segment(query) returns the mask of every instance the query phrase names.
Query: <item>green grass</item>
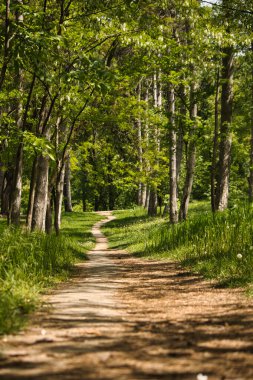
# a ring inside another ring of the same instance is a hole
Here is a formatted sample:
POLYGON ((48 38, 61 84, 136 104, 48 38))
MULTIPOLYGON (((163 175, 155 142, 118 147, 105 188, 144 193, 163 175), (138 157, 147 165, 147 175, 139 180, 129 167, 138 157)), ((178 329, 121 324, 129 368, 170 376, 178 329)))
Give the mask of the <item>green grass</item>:
POLYGON ((222 286, 251 286, 253 279, 253 207, 247 204, 222 213, 211 214, 209 204, 201 202, 196 202, 191 205, 189 220, 173 226, 166 220, 159 218, 148 218, 143 210, 138 209, 126 212, 116 212, 118 219, 106 225, 103 229, 109 238, 111 247, 116 248, 127 248, 129 252, 135 256, 147 259, 177 260, 187 267, 202 274, 207 278, 218 280, 222 286))
POLYGON ((75 213, 63 215, 62 232, 58 238, 55 234, 48 236, 39 232, 29 233, 24 229, 7 228, 5 223, 1 218, 0 225, 1 236, 0 241, 0 334, 14 331, 22 327, 25 322, 27 314, 35 309, 39 302, 41 292, 68 277, 75 262, 85 259, 85 252, 93 247, 94 241, 90 231, 92 226, 96 221, 102 218, 94 213, 75 213))

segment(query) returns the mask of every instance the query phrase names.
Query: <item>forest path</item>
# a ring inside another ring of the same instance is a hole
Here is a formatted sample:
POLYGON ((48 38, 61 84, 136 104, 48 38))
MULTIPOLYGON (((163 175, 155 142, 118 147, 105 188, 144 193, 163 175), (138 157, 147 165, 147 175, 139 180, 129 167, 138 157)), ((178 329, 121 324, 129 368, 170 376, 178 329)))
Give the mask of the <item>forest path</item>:
POLYGON ((106 219, 92 227, 97 240, 96 248, 89 253, 89 261, 78 265, 72 279, 58 288, 53 294, 48 297, 46 310, 36 314, 34 320, 26 330, 18 334, 0 339, 0 379, 67 380, 131 380, 138 379, 195 380, 232 379, 236 380, 253 379, 253 312, 252 301, 247 299, 240 290, 232 290, 220 289, 210 282, 204 281, 198 276, 181 269, 177 263, 134 259, 123 251, 108 249, 107 240, 100 231, 101 225, 112 219, 111 212, 105 212, 106 219))

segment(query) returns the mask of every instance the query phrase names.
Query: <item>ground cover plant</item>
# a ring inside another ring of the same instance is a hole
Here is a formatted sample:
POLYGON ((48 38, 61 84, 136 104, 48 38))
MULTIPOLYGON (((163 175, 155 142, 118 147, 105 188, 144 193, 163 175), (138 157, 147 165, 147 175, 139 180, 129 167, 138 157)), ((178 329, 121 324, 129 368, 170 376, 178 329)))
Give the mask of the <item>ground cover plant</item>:
POLYGON ((127 248, 132 255, 149 259, 160 259, 165 260, 169 259, 178 260, 184 265, 202 274, 207 278, 218 280, 221 285, 232 286, 250 286, 253 282, 253 228, 252 224, 253 216, 253 209, 251 205, 247 204, 232 208, 222 213, 213 213, 207 210, 206 203, 194 202, 191 206, 191 211, 189 219, 175 225, 169 224, 168 220, 159 217, 155 218, 149 218, 144 210, 137 209, 126 212, 115 212, 117 219, 103 228, 110 240, 111 248, 127 248))
POLYGON ((59 237, 54 234, 48 235, 38 232, 31 233, 22 228, 7 228, 5 220, 1 219, 0 226, 1 231, 0 246, 0 333, 5 333, 16 330, 24 324, 27 314, 34 309, 39 302, 41 292, 54 284, 67 278, 70 273, 74 263, 85 258, 85 252, 93 247, 94 241, 90 231, 93 224, 102 217, 94 213, 67 213, 63 215, 62 232, 59 237))

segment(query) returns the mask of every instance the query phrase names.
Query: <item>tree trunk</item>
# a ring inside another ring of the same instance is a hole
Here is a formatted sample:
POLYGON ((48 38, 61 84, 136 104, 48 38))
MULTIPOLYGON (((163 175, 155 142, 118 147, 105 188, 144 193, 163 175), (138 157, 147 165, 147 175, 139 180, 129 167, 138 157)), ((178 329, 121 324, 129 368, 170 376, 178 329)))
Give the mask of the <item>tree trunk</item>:
POLYGON ((32 219, 34 203, 35 192, 36 184, 37 166, 38 163, 37 156, 34 158, 31 176, 30 187, 29 195, 28 208, 26 222, 28 230, 31 230, 32 223, 32 219))
POLYGON ((180 118, 178 132, 176 156, 177 177, 177 184, 179 183, 181 167, 182 160, 183 156, 184 136, 184 127, 185 123, 186 113, 187 112, 185 102, 186 104, 186 99, 185 87, 182 85, 180 88, 180 95, 182 100, 180 110, 180 118))
POLYGON ((222 211, 226 209, 228 205, 229 187, 229 180, 230 162, 232 139, 231 131, 232 115, 233 84, 234 55, 233 47, 227 47, 223 49, 224 55, 222 61, 222 79, 221 106, 221 119, 220 138, 219 153, 218 176, 216 204, 216 210, 222 211))
POLYGON ((5 0, 5 16, 4 35, 4 44, 2 66, 0 72, 0 90, 1 92, 4 83, 7 69, 8 65, 10 61, 9 59, 10 39, 11 39, 10 32, 10 0, 5 0))
POLYGON ((1 203, 1 214, 4 215, 8 215, 9 210, 10 206, 10 199, 11 195, 12 183, 13 174, 11 170, 7 170, 5 173, 3 187, 1 203))
POLYGON ((87 190, 88 186, 87 179, 87 174, 84 169, 83 171, 82 169, 81 176, 81 190, 82 208, 83 212, 86 212, 87 210, 87 190))
POLYGON ((178 223, 177 193, 177 172, 176 157, 177 137, 175 127, 175 99, 174 88, 170 83, 168 94, 168 108, 170 124, 170 131, 169 135, 170 141, 170 222, 173 224, 178 223))
POLYGON ((62 211, 63 193, 64 181, 65 169, 65 165, 64 165, 60 173, 58 173, 56 181, 55 192, 55 206, 54 223, 55 231, 58 236, 60 232, 61 220, 62 211))
POLYGON ((147 186, 146 184, 142 184, 142 197, 141 204, 144 208, 146 204, 147 192, 147 186))
POLYGON ((147 210, 149 206, 150 194, 150 186, 147 186, 146 191, 145 206, 144 206, 147 210))
POLYGON ((20 221, 21 203, 22 189, 22 185, 23 163, 23 143, 21 142, 18 147, 16 158, 14 174, 12 184, 10 204, 10 209, 8 215, 8 223, 10 224, 19 225, 20 221))
POLYGON ((64 188, 64 200, 65 212, 72 212, 73 210, 72 206, 71 189, 71 174, 70 163, 70 159, 69 154, 66 159, 65 166, 64 188))
POLYGON ((46 215, 45 226, 45 230, 48 235, 51 234, 52 230, 52 224, 53 226, 52 218, 53 214, 52 216, 52 190, 50 185, 48 189, 47 204, 46 215))
POLYGON ((195 97, 196 86, 194 84, 191 89, 191 115, 192 124, 190 134, 190 138, 188 150, 188 157, 186 165, 186 177, 183 192, 179 215, 180 220, 186 220, 188 212, 189 203, 192 190, 194 174, 195 169, 196 157, 196 148, 195 133, 197 125, 196 126, 197 120, 197 105, 195 97))
POLYGON ((253 40, 251 43, 251 63, 252 67, 251 78, 251 132, 250 151, 250 166, 249 185, 249 201, 252 202, 253 202, 253 40))
MULTIPOLYGON (((139 115, 136 122, 137 126, 137 130, 138 150, 139 170, 140 176, 142 176, 143 168, 143 150, 142 143, 143 145, 142 138, 142 124, 140 115, 139 115)), ((141 180, 140 180, 138 188, 138 204, 139 206, 143 206, 143 184, 141 180)), ((140 103, 141 99, 141 80, 137 87, 138 103, 140 103)))
POLYGON ((217 160, 218 144, 219 122, 219 106, 220 84, 220 77, 219 70, 218 68, 217 75, 216 85, 215 102, 215 123, 214 127, 213 144, 212 160, 211 173, 211 203, 212 211, 215 212, 216 208, 216 182, 217 172, 216 174, 217 168, 217 160))
POLYGON ((156 216, 157 214, 157 190, 156 186, 152 185, 151 184, 149 196, 148 211, 148 215, 151 216, 156 216))
MULTIPOLYGON (((151 173, 151 179, 153 182, 150 186, 149 202, 148 207, 148 215, 151 216, 156 216, 157 214, 157 207, 158 203, 157 188, 156 182, 157 182, 158 169, 155 169, 152 168, 151 173)), ((161 86, 158 89, 158 84, 160 77, 161 76, 157 76, 157 74, 155 71, 153 78, 153 94, 154 108, 156 109, 161 108, 162 97, 161 86)), ((159 169, 159 162, 160 140, 160 133, 159 126, 155 124, 154 134, 153 139, 154 137, 154 147, 156 155, 155 158, 155 166, 159 169)))
POLYGON ((0 163, 0 200, 2 203, 2 195, 4 187, 4 179, 5 175, 3 167, 3 165, 4 164, 0 163))
POLYGON ((37 168, 36 181, 33 212, 32 221, 32 230, 45 231, 45 221, 47 205, 48 185, 49 158, 42 155, 41 154, 38 158, 37 168))
MULTIPOLYGON (((14 173, 12 184, 11 196, 10 203, 10 209, 8 215, 8 223, 10 224, 19 225, 20 221, 21 204, 22 188, 23 162, 23 147, 22 136, 17 149, 14 173)), ((17 128, 22 131, 24 126, 23 117, 23 102, 22 97, 24 90, 24 74, 23 69, 19 67, 17 75, 18 81, 18 86, 19 98, 17 108, 17 128)), ((24 20, 23 14, 18 11, 16 14, 16 19, 17 23, 22 24, 24 20)), ((23 0, 17 0, 17 3, 22 6, 23 4, 23 0)))

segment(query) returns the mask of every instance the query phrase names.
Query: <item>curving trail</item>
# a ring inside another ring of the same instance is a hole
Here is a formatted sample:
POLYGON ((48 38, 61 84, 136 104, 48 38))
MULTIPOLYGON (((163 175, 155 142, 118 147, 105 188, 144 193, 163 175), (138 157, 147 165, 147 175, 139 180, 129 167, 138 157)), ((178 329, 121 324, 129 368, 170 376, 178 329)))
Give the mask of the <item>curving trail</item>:
POLYGON ((110 212, 104 212, 105 220, 96 224, 92 229, 97 241, 96 248, 89 253, 89 260, 77 266, 73 278, 68 282, 62 285, 51 295, 47 297, 47 306, 44 311, 36 314, 26 330, 14 336, 10 336, 0 339, 0 379, 67 380, 132 380, 137 379, 196 380, 234 380, 253 379, 253 303, 243 295, 241 291, 218 289, 215 285, 181 269, 176 263, 168 262, 139 260, 132 258, 123 251, 108 249, 107 240, 100 231, 101 225, 114 218, 110 212))

